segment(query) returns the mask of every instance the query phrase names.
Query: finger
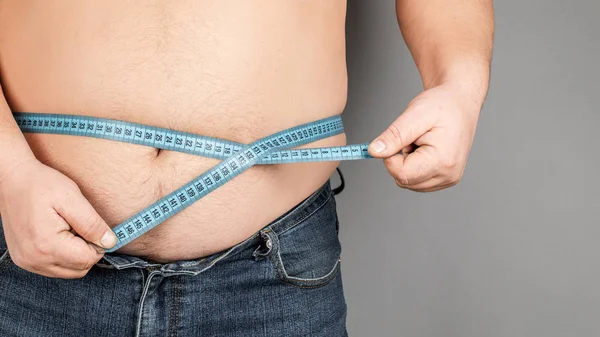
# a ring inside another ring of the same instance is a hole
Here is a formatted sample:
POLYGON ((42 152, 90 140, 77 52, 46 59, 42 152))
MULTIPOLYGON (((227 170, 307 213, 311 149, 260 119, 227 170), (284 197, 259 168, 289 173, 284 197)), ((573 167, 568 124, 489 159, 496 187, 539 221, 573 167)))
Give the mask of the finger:
POLYGON ((402 149, 401 154, 405 157, 409 154, 415 151, 417 147, 415 144, 416 143, 412 143, 402 149))
POLYGON ((75 236, 80 238, 85 242, 97 252, 101 254, 104 254, 106 251, 106 249, 95 244, 90 242, 85 241, 81 236, 79 236, 77 232, 67 224, 67 225, 70 228, 69 233, 73 234, 75 236))
POLYGON ((88 270, 92 268, 95 263, 99 261, 103 254, 100 253, 89 244, 81 238, 76 236, 69 232, 61 232, 61 238, 58 240, 59 246, 54 255, 56 264, 62 267, 75 270, 88 270))
POLYGON ((64 193, 64 199, 55 206, 56 210, 73 229, 82 237, 89 242, 106 249, 113 247, 117 241, 115 234, 82 194, 77 190, 69 193, 64 193))
POLYGON ((42 269, 35 268, 27 269, 29 271, 36 274, 51 278, 74 279, 83 277, 87 274, 88 270, 75 270, 63 267, 55 264, 50 264, 52 265, 47 265, 42 269))
POLYGON ((47 277, 56 278, 79 278, 84 276, 87 272, 87 270, 79 270, 59 265, 49 257, 47 257, 44 262, 37 260, 37 263, 31 264, 27 263, 19 262, 15 259, 13 262, 15 266, 24 270, 47 277))
POLYGON ((429 146, 421 146, 405 157, 399 155, 384 159, 384 162, 389 173, 396 181, 399 186, 406 188, 429 180, 438 174, 438 169, 437 160, 433 154, 433 148, 429 146))
MULTIPOLYGON (((75 230, 76 229, 71 228, 61 216, 57 214, 57 215, 65 225, 68 229, 68 232, 72 234, 77 237, 80 237, 85 243, 85 239, 81 238, 75 230)), ((106 249, 105 249, 90 242, 86 242, 90 247, 94 248, 97 252, 101 254, 105 253, 106 249)))
POLYGON ((419 108, 415 106, 409 108, 404 112, 378 137, 370 144, 368 149, 371 156, 379 158, 385 158, 390 157, 399 152, 404 148, 408 146, 432 128, 435 122, 433 114, 426 113, 419 108))
POLYGON ((418 192, 429 192, 434 191, 448 187, 452 185, 448 183, 446 179, 441 175, 437 175, 432 178, 423 182, 416 184, 408 186, 401 186, 404 188, 418 192))
POLYGON ((418 186, 414 186, 409 189, 419 192, 427 193, 428 192, 433 192, 441 190, 446 189, 455 185, 457 184, 455 183, 441 183, 439 182, 435 184, 431 184, 431 186, 422 186, 424 187, 418 186))

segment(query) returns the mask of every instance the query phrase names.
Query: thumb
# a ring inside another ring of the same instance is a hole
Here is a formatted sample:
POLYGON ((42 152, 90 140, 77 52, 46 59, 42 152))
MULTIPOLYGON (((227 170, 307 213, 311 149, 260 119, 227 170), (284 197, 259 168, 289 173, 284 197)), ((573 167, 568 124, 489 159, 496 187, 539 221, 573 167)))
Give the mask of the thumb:
POLYGON ((78 190, 73 193, 65 194, 66 198, 55 206, 56 210, 61 216, 74 230, 77 234, 90 243, 106 249, 112 248, 116 244, 117 240, 116 236, 112 230, 100 216, 85 197, 78 190))
POLYGON ((398 153, 403 149, 410 145, 425 133, 430 130, 433 124, 429 117, 431 114, 414 109, 409 108, 404 112, 378 137, 369 145, 368 150, 370 155, 377 158, 385 158, 390 157, 398 153))

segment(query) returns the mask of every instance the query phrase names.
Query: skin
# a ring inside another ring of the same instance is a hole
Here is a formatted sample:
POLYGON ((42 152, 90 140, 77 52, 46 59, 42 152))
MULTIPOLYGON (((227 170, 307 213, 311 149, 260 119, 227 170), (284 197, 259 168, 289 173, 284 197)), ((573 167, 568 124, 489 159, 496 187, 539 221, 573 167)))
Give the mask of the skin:
MULTIPOLYGON (((23 269, 49 277, 82 278, 115 241, 109 229, 216 164, 216 160, 134 145, 82 137, 21 133, 11 116, 13 111, 68 113, 127 120, 247 143, 283 129, 341 113, 346 103, 347 79, 345 64, 344 24, 346 5, 344 1, 271 2, 205 1, 140 3, 116 1, 45 2, 0 0, 0 81, 3 95, 0 99, 0 208, 7 245, 14 263, 23 269)), ((377 138, 386 148, 378 153, 374 141, 368 149, 373 156, 381 158, 398 186, 416 191, 432 191, 453 186, 462 176, 487 88, 493 36, 493 16, 491 0, 397 0, 398 19, 402 33, 423 79, 424 92, 412 101, 396 121, 377 138)), ((339 162, 256 166, 118 251, 161 262, 204 257, 239 243, 308 196, 329 178, 339 162)), ((344 145, 346 141, 344 134, 306 145, 310 147, 344 145)))
POLYGON ((369 151, 374 157, 383 158, 387 170, 400 187, 420 192, 430 192, 456 185, 462 178, 474 137, 477 122, 488 88, 494 29, 492 0, 453 1, 437 0, 425 1, 397 0, 396 4, 398 21, 403 35, 419 70, 425 90, 410 102, 405 111, 378 137, 369 145, 369 151), (401 150, 403 154, 395 155, 401 150))

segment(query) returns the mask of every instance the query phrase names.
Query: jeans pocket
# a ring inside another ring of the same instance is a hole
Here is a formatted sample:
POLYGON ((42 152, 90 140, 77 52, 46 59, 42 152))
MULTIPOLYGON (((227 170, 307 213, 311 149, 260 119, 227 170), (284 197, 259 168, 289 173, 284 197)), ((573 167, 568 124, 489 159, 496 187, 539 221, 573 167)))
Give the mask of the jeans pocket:
POLYGON ((290 285, 303 288, 317 288, 327 284, 336 277, 340 270, 341 258, 341 244, 338 237, 338 221, 334 201, 331 197, 321 208, 303 220, 281 233, 277 234, 269 230, 264 233, 267 237, 267 244, 271 250, 269 256, 276 275, 281 282, 290 285))

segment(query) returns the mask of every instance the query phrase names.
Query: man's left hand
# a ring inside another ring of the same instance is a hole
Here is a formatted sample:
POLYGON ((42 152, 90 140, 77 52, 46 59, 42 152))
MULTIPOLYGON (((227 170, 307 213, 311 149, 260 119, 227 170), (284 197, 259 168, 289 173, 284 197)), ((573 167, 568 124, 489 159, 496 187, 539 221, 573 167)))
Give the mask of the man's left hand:
POLYGON ((457 184, 462 177, 475 133, 476 126, 482 104, 480 100, 473 99, 473 95, 457 84, 446 83, 423 92, 410 102, 406 110, 378 137, 369 145, 369 152, 373 157, 382 158, 389 173, 400 187, 421 192, 428 192, 443 189, 457 184))

